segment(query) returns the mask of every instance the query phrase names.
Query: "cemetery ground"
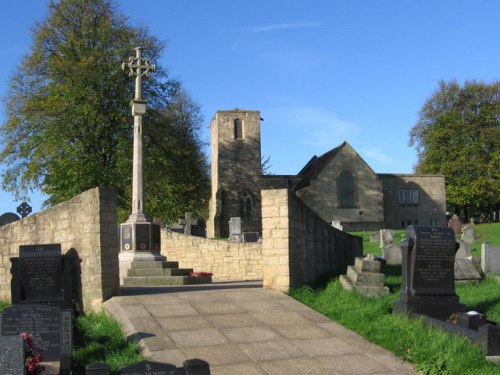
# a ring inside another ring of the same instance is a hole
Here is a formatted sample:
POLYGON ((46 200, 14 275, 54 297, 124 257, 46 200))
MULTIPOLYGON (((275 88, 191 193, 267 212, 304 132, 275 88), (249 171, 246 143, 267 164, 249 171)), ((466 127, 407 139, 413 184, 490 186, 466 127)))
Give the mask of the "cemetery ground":
MULTIPOLYGON (((331 281, 325 288, 317 289, 306 287, 291 291, 293 297, 335 321, 356 332, 370 341, 391 351, 400 357, 415 364, 417 370, 429 375, 440 374, 459 375, 468 374, 475 375, 500 374, 500 366, 489 363, 478 345, 472 343, 467 339, 426 325, 423 320, 412 320, 403 315, 392 315, 392 305, 399 297, 401 282, 401 266, 386 266, 381 270, 386 274, 385 283, 390 289, 390 294, 384 297, 370 298, 341 288, 338 278, 331 281)), ((500 275, 488 275, 478 284, 457 284, 456 292, 469 311, 472 310, 485 313, 488 319, 500 322, 500 275)), ((500 246, 500 223, 476 225, 477 240, 473 244, 479 251, 473 251, 472 255, 480 255, 480 244, 486 240, 496 246, 500 246)), ((354 233, 363 237, 364 254, 382 255, 378 243, 370 243, 370 233, 354 233)), ((407 231, 396 231, 395 242, 399 243, 407 231)))

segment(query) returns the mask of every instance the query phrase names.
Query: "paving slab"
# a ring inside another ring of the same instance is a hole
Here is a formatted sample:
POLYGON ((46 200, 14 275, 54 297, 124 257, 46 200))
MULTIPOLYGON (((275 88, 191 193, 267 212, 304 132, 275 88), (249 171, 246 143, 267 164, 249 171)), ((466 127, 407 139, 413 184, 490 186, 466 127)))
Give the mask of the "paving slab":
POLYGON ((353 332, 281 292, 263 289, 261 282, 225 282, 205 285, 162 287, 138 287, 122 288, 120 296, 114 297, 104 303, 105 309, 119 321, 127 337, 139 340, 145 356, 155 361, 182 367, 184 360, 198 358, 209 363, 211 375, 331 374, 336 375, 362 374, 371 375, 403 375, 417 374, 412 365, 405 363, 391 353, 369 342, 353 332))

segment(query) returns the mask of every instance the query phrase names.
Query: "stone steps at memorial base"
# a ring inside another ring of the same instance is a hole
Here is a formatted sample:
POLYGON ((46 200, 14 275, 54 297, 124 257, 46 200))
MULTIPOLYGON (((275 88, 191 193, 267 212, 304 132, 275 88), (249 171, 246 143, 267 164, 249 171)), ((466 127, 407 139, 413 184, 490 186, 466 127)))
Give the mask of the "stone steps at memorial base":
POLYGON ((159 269, 164 268, 179 268, 179 263, 176 261, 152 261, 134 260, 131 264, 131 269, 146 268, 150 269, 153 268, 159 269))
POLYGON ((381 286, 372 285, 360 283, 355 283, 345 275, 340 275, 339 279, 341 286, 346 290, 352 290, 362 294, 369 297, 373 297, 384 296, 389 294, 389 288, 386 286, 381 285, 381 286))
POLYGON ((169 268, 131 268, 128 272, 127 277, 147 277, 154 276, 152 277, 161 276, 186 276, 190 275, 193 271, 193 269, 169 268))
POLYGON ((131 276, 123 278, 123 286, 127 287, 130 286, 167 286, 188 285, 203 284, 207 284, 212 282, 212 276, 159 276, 137 277, 129 277, 131 276))

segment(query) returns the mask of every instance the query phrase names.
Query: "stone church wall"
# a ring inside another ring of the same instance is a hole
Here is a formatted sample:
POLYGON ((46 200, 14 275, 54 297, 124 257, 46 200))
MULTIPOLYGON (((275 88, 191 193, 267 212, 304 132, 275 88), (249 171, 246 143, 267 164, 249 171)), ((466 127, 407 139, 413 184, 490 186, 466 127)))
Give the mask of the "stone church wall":
POLYGON ((19 221, 0 227, 0 300, 11 301, 10 281, 11 277, 10 268, 11 264, 10 257, 19 257, 19 245, 61 243, 62 254, 69 252, 77 254, 81 261, 81 275, 83 308, 85 312, 97 312, 101 311, 102 302, 112 297, 118 290, 119 285, 118 272, 118 253, 116 195, 115 190, 104 188, 96 188, 87 191, 67 201, 39 213, 27 217, 19 221))
POLYGON ((262 190, 263 238, 263 281, 264 287, 285 291, 308 284, 315 284, 345 272, 347 265, 354 264, 355 257, 362 255, 362 241, 360 237, 350 235, 334 228, 310 209, 289 189, 262 190))
POLYGON ((341 222, 345 231, 378 230, 383 226, 384 220, 382 183, 377 176, 350 146, 346 145, 324 168, 315 179, 311 180, 310 185, 297 191, 297 195, 324 220, 329 223, 335 220, 341 222), (340 173, 346 169, 351 170, 355 180, 355 204, 350 207, 340 207, 337 179, 340 173))
POLYGON ((238 280, 258 280, 262 279, 262 245, 259 243, 240 243, 223 240, 208 239, 200 237, 190 236, 178 233, 162 231, 161 237, 162 249, 162 255, 166 256, 167 260, 178 261, 181 268, 192 268, 198 272, 209 272, 213 273, 213 281, 238 280))
POLYGON ((413 225, 417 219, 419 225, 435 225, 446 226, 446 204, 445 179, 443 175, 390 174, 378 174, 383 183, 385 222, 385 228, 401 229, 403 220, 405 229, 411 220, 413 225), (400 189, 418 189, 418 203, 404 204, 400 203, 399 194, 400 189))

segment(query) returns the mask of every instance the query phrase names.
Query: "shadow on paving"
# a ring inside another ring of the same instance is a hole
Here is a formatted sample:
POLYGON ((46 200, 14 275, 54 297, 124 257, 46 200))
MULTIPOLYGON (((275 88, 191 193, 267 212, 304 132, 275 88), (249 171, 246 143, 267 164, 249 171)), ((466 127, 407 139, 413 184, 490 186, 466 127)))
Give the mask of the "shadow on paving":
POLYGON ((147 295, 169 293, 205 291, 223 290, 240 289, 262 289, 263 286, 262 281, 229 281, 225 282, 215 282, 211 284, 184 285, 182 286, 167 286, 159 287, 155 286, 141 287, 121 287, 119 295, 123 296, 147 295))

